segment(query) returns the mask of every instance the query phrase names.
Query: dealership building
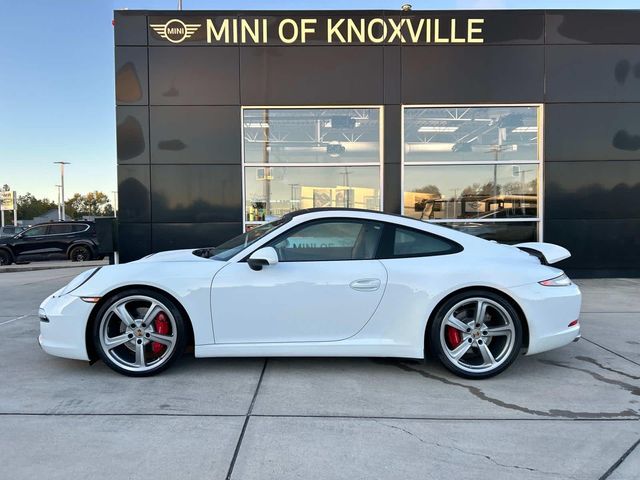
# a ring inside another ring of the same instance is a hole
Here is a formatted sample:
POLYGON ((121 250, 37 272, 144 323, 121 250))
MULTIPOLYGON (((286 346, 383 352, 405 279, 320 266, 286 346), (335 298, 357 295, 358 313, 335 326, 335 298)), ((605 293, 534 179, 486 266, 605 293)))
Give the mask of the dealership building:
POLYGON ((576 276, 640 276, 640 11, 527 11, 178 11, 116 11, 114 20, 119 204, 119 246, 121 262, 163 250, 217 245, 233 236, 294 210, 316 207, 348 207, 383 211, 441 224, 502 243, 542 241, 564 245, 574 255, 560 265, 576 276))

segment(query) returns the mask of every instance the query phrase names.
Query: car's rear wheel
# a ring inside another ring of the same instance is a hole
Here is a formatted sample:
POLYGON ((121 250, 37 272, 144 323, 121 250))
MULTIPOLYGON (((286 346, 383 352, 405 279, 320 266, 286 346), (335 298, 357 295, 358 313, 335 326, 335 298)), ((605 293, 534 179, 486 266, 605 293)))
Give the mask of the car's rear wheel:
POLYGON ((80 262, 87 261, 91 260, 92 255, 90 250, 87 246, 81 245, 73 247, 69 253, 69 258, 74 262, 80 262))
POLYGON ((517 357, 522 346, 523 329, 522 324, 523 320, 510 302, 501 296, 489 291, 478 290, 465 292, 453 296, 438 309, 430 331, 430 340, 432 348, 445 367, 459 376, 478 379, 494 376, 506 369, 517 357))
POLYGON ((93 333, 94 346, 102 360, 111 368, 120 373, 131 376, 147 376, 155 374, 169 367, 184 351, 187 338, 184 319, 180 311, 171 299, 155 291, 139 289, 118 293, 101 306, 95 318, 93 333))
POLYGON ((13 260, 11 254, 5 250, 0 250, 0 266, 6 265, 10 265, 11 264, 13 260))

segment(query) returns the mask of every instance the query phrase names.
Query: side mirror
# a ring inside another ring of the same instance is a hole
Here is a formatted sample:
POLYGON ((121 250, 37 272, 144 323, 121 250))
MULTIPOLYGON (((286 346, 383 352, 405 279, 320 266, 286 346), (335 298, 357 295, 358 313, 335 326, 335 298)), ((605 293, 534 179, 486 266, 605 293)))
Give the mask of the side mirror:
POLYGON ((278 264, 278 256, 276 250, 272 247, 265 247, 259 249, 252 254, 249 258, 247 262, 251 269, 257 271, 261 270, 263 266, 274 265, 278 264))

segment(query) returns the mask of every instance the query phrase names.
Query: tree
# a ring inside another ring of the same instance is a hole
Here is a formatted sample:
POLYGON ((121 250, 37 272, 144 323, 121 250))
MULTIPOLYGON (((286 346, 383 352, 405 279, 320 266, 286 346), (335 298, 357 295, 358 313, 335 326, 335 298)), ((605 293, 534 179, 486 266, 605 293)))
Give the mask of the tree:
POLYGON ((83 195, 76 193, 69 199, 65 203, 65 207, 66 213, 74 219, 78 219, 84 216, 113 216, 113 209, 109 202, 109 197, 101 191, 94 191, 83 195))
POLYGON ((429 184, 413 190, 414 192, 418 193, 422 193, 431 194, 438 198, 441 197, 441 193, 439 189, 436 185, 430 184, 429 184))
POLYGON ((30 193, 28 192, 24 195, 20 195, 17 200, 19 217, 23 219, 31 219, 44 214, 52 209, 57 208, 55 203, 47 199, 38 199, 30 193))

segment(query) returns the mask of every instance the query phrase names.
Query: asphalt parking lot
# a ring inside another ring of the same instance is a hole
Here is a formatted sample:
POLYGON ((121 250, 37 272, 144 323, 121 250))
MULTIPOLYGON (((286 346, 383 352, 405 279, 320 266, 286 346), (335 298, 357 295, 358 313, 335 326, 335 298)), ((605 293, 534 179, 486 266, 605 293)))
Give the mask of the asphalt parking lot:
POLYGON ((517 479, 640 479, 640 279, 580 280, 584 295, 582 322, 583 340, 552 352, 532 357, 521 357, 508 371, 488 381, 467 381, 455 377, 436 364, 382 359, 195 359, 188 355, 166 373, 152 378, 133 379, 117 375, 101 363, 89 364, 46 356, 37 345, 38 326, 37 308, 42 299, 77 275, 83 268, 0 273, 0 473, 1 478, 184 479, 428 479, 432 478, 517 479))

